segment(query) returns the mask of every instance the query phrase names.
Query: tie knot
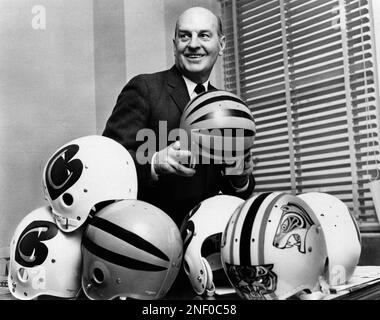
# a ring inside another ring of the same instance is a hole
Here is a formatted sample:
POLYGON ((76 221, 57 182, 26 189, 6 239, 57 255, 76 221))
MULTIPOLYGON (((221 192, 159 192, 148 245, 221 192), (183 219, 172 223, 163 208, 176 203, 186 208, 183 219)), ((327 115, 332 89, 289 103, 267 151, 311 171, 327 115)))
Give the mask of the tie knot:
POLYGON ((194 90, 197 94, 199 94, 206 91, 204 85, 201 84, 197 84, 194 90))

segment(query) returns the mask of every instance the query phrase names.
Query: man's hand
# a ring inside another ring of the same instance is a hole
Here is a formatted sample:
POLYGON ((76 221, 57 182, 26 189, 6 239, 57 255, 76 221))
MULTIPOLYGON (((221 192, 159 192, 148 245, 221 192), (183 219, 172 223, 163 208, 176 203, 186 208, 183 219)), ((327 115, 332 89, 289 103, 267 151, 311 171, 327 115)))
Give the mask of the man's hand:
POLYGON ((251 175, 253 171, 254 167, 254 163, 253 158, 251 153, 249 153, 244 159, 244 164, 243 171, 238 175, 228 175, 231 183, 235 188, 240 188, 244 187, 247 183, 249 179, 249 175, 251 175))
POLYGON ((154 162, 154 170, 157 175, 162 175, 173 174, 187 177, 191 177, 195 174, 195 170, 187 167, 180 163, 184 163, 190 159, 191 159, 191 152, 187 150, 180 150, 180 143, 181 142, 177 141, 170 145, 166 148, 161 150, 156 154, 154 162))

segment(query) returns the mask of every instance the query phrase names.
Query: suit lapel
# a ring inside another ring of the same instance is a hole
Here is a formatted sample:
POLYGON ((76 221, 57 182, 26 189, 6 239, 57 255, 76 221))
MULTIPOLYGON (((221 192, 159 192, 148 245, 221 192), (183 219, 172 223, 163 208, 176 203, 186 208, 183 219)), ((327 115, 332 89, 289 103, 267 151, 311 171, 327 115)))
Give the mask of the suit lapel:
POLYGON ((189 94, 188 94, 186 85, 181 75, 175 66, 173 66, 169 71, 167 82, 168 90, 170 96, 171 96, 180 112, 182 113, 186 105, 189 101, 190 99, 189 94))
POLYGON ((211 83, 209 83, 207 91, 213 91, 218 90, 218 89, 214 87, 211 83))

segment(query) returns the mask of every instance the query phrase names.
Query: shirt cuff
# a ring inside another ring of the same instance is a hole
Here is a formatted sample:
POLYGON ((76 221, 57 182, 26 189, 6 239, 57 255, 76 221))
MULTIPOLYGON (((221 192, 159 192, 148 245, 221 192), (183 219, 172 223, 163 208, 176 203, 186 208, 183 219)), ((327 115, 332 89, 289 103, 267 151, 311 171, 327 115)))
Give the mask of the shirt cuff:
POLYGON ((159 177, 155 171, 154 167, 155 159, 157 155, 158 151, 157 153, 156 151, 152 157, 151 162, 151 177, 153 181, 158 181, 159 179, 159 177))
POLYGON ((235 191, 236 192, 238 193, 246 191, 248 189, 250 180, 248 179, 247 183, 242 187, 240 187, 238 188, 233 185, 231 181, 229 181, 229 182, 231 186, 235 191))

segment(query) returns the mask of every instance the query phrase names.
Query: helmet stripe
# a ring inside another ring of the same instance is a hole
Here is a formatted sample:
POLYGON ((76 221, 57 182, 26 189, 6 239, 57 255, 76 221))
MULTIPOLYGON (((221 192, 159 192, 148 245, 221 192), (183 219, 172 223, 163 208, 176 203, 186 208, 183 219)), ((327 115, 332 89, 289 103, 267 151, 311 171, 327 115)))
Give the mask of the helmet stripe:
POLYGON ((221 128, 223 129, 215 128, 212 128, 208 129, 191 129, 191 133, 194 134, 198 134, 212 136, 219 136, 231 138, 250 137, 254 137, 256 134, 255 130, 236 128, 221 128))
MULTIPOLYGON (((222 156, 223 155, 228 151, 232 154, 229 155, 233 157, 237 156, 239 150, 237 150, 236 141, 232 140, 231 139, 231 144, 233 144, 230 149, 230 150, 225 150, 225 148, 223 148, 224 143, 220 143, 222 147, 218 149, 213 147, 219 147, 218 143, 215 143, 212 137, 197 136, 199 138, 192 142, 195 144, 193 145, 198 147, 200 155, 203 151, 205 154, 216 155, 222 156), (204 140, 208 140, 210 146, 209 148, 205 146, 206 142, 202 140, 205 138, 207 138, 204 140)), ((239 152, 239 156, 243 155, 246 156, 250 153, 251 147, 248 148, 243 150, 243 152, 239 152)))
MULTIPOLYGON (((186 118, 187 118, 192 114, 203 107, 203 106, 208 105, 212 103, 223 101, 230 101, 237 102, 237 103, 245 105, 248 109, 248 106, 240 99, 239 98, 227 95, 220 95, 215 97, 207 99, 200 103, 196 106, 187 114, 186 118)), ((187 109, 193 104, 195 103, 191 103, 188 107, 187 109)))
POLYGON ((98 245, 90 240, 84 236, 82 244, 86 249, 102 259, 107 261, 130 269, 146 271, 162 271, 168 269, 165 267, 159 266, 144 262, 116 253, 98 245))
POLYGON ((149 242, 137 235, 109 221, 99 217, 95 216, 94 218, 90 220, 90 224, 95 227, 109 233, 118 238, 130 244, 135 247, 147 252, 153 255, 166 261, 171 260, 162 251, 153 245, 149 242))
POLYGON ((209 91, 205 91, 199 94, 190 101, 189 104, 194 105, 196 101, 200 99, 203 95, 210 95, 210 93, 218 92, 220 90, 207 90, 209 91))
POLYGON ((240 265, 251 265, 251 249, 250 251, 251 243, 251 237, 253 226, 255 219, 257 213, 262 203, 265 199, 270 193, 262 193, 254 200, 249 209, 243 223, 240 240, 240 265))
POLYGON ((229 251, 230 256, 230 260, 229 260, 231 264, 237 264, 237 263, 234 258, 234 244, 233 246, 234 241, 238 222, 240 219, 240 215, 242 214, 244 207, 244 203, 235 210, 238 210, 236 217, 235 218, 233 214, 230 218, 228 225, 230 225, 231 220, 234 219, 234 224, 233 229, 231 233, 230 240, 230 253, 229 251))
POLYGON ((220 109, 222 110, 220 110, 208 113, 196 119, 189 124, 192 125, 200 122, 218 117, 219 118, 224 117, 228 117, 228 118, 232 117, 236 117, 248 119, 252 121, 254 121, 252 115, 245 111, 239 110, 220 109))
POLYGON ((265 264, 264 255, 264 246, 266 229, 268 221, 269 216, 275 203, 277 202, 279 198, 283 196, 283 194, 279 194, 271 201, 269 205, 266 206, 261 223, 259 232, 258 243, 258 264, 260 265, 265 264))

